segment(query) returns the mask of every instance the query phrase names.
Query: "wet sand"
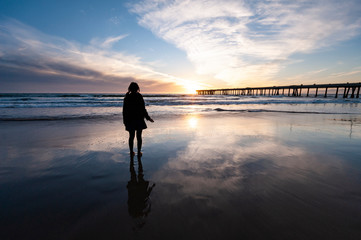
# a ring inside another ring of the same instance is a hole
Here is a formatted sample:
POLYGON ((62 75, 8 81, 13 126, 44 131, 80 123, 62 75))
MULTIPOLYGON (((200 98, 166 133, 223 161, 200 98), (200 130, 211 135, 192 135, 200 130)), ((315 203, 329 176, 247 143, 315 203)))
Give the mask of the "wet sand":
POLYGON ((87 120, 0 122, 1 143, 0 148, 0 239, 361 239, 361 116, 355 115, 248 113, 201 114, 155 117, 155 124, 149 124, 143 135, 143 153, 141 168, 136 156, 132 165, 128 152, 127 137, 121 120, 87 120))

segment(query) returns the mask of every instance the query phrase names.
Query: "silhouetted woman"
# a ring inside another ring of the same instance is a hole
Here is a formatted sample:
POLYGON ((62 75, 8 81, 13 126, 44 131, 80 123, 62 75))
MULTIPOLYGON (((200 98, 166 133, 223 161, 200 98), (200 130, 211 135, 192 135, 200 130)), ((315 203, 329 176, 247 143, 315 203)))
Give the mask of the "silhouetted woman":
POLYGON ((129 133, 129 145, 130 155, 134 157, 134 153, 133 149, 135 133, 137 138, 138 155, 140 156, 142 155, 141 151, 142 143, 142 130, 147 128, 144 118, 149 121, 154 122, 152 118, 148 114, 146 110, 144 100, 141 94, 139 93, 140 89, 137 83, 132 82, 129 86, 123 102, 123 122, 125 125, 126 129, 129 133))

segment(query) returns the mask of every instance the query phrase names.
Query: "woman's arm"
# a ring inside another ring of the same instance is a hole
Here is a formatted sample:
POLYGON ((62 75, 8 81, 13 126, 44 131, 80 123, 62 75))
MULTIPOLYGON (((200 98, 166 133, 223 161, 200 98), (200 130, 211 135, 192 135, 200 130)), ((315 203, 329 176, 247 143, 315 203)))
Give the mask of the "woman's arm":
POLYGON ((142 103, 144 116, 146 119, 147 120, 151 122, 155 122, 154 121, 149 115, 145 107, 145 103, 143 98, 141 94, 141 99, 142 103))

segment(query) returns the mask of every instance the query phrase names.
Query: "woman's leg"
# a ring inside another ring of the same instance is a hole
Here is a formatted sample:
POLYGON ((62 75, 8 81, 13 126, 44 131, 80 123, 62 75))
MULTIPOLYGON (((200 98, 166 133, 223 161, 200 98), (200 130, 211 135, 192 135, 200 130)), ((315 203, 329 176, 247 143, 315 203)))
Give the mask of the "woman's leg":
POLYGON ((142 130, 137 130, 136 137, 137 137, 137 141, 138 153, 139 154, 141 153, 142 143, 142 130))
POLYGON ((133 157, 133 149, 135 134, 135 130, 130 130, 129 133, 129 147, 130 153, 133 157))

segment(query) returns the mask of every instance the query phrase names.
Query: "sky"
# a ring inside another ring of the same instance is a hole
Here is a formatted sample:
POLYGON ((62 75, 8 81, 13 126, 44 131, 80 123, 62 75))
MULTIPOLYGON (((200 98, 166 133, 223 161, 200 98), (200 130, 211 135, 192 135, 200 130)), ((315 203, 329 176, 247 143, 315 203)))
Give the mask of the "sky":
POLYGON ((361 82, 361 1, 357 0, 194 0, 143 0, 139 1, 105 0, 0 0, 0 92, 34 92, 125 93, 131 81, 138 82, 143 93, 193 93, 197 89, 251 87, 303 84, 361 82))

